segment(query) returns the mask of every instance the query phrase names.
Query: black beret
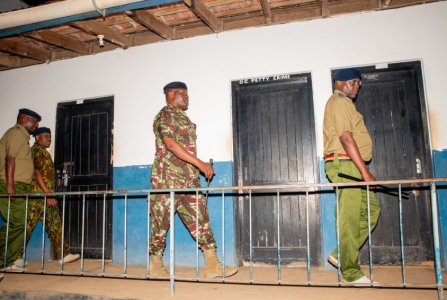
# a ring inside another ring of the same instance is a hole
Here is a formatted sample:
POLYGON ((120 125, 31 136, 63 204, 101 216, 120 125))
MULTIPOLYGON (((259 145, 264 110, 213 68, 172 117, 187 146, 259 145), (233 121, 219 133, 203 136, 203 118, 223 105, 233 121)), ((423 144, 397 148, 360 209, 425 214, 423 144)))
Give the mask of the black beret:
POLYGON ((351 80, 355 78, 361 78, 361 70, 357 68, 344 68, 346 69, 341 69, 335 73, 334 78, 334 80, 339 81, 344 81, 351 80))
POLYGON ((34 131, 33 136, 35 137, 41 134, 46 133, 50 133, 51 135, 51 130, 49 128, 45 127, 40 127, 38 128, 34 131))
POLYGON ((182 89, 187 90, 187 87, 185 83, 181 82, 172 82, 163 87, 163 91, 166 92, 166 90, 175 89, 182 89))
POLYGON ((41 117, 40 115, 33 111, 25 108, 21 108, 23 109, 19 109, 19 114, 23 114, 34 117, 40 122, 42 118, 41 117))

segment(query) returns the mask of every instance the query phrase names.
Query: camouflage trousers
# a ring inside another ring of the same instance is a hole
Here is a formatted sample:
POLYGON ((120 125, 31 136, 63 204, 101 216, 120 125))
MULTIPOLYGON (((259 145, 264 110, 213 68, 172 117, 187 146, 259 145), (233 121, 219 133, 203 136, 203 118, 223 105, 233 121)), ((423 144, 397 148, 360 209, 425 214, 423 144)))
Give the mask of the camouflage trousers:
MULTIPOLYGON (((196 194, 175 194, 175 209, 178 214, 194 239, 196 239, 198 233, 198 245, 204 250, 217 247, 213 234, 209 218, 209 214, 202 193, 199 193, 198 206, 196 203, 196 194), (196 225, 197 213, 198 208, 198 229, 196 225)), ((166 244, 166 238, 170 223, 170 196, 168 192, 167 194, 152 194, 150 207, 151 217, 151 233, 149 242, 150 252, 151 255, 162 255, 166 244)))
MULTIPOLYGON (((51 231, 49 233, 49 228, 51 216, 51 212, 52 208, 47 206, 46 211, 45 231, 48 233, 52 244, 57 255, 57 259, 60 260, 61 258, 62 227, 60 212, 57 204, 54 208, 53 219, 51 227, 51 231)), ((44 200, 29 200, 28 215, 27 229, 26 240, 27 245, 31 237, 33 231, 39 220, 43 223, 44 209, 44 200)), ((69 248, 68 244, 66 240, 64 240, 64 248, 63 252, 65 256, 69 254, 69 248)), ((23 245, 18 255, 18 259, 23 258, 23 245)))

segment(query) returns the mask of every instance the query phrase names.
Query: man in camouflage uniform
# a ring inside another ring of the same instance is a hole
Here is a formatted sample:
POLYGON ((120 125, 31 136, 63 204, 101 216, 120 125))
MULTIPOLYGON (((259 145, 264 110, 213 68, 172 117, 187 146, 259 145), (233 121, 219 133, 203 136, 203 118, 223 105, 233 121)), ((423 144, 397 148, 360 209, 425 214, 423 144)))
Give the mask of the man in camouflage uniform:
MULTIPOLYGON (((49 148, 51 144, 51 132, 49 128, 43 127, 36 129, 33 135, 36 140, 34 145, 31 149, 32 158, 34 163, 34 175, 30 187, 30 193, 50 193, 55 191, 56 180, 54 164, 50 155, 46 148, 49 148)), ((45 224, 45 229, 49 236, 59 261, 59 266, 61 263, 62 229, 62 224, 59 210, 56 199, 52 197, 47 197, 46 217, 45 224), (53 219, 51 229, 49 229, 52 209, 54 205, 53 219)), ((44 209, 44 199, 29 198, 26 244, 28 244, 32 233, 39 220, 43 223, 44 209)), ((79 254, 74 255, 69 253, 69 249, 67 241, 65 239, 63 252, 64 254, 64 263, 72 262, 80 258, 79 254)), ((18 258, 15 262, 15 265, 22 266, 23 246, 19 253, 18 258)))
MULTIPOLYGON (((186 84, 179 82, 172 82, 164 87, 167 105, 157 115, 154 120, 153 127, 156 138, 156 152, 151 175, 152 189, 183 188, 200 188, 199 172, 202 171, 208 179, 213 176, 214 170, 210 164, 205 163, 197 158, 196 141, 196 125, 192 123, 184 111, 188 108, 189 100, 186 84)), ((193 237, 196 238, 198 233, 198 242, 204 253, 205 259, 205 278, 214 278, 222 276, 222 265, 216 254, 216 243, 213 236, 207 208, 202 193, 199 193, 199 200, 195 194, 175 194, 175 209, 193 237), (199 228, 196 228, 196 221, 197 209, 199 228)), ((170 224, 170 194, 151 194, 151 233, 149 246, 151 255, 150 266, 150 276, 168 277, 170 273, 163 267, 162 254, 166 244, 166 237, 170 224)), ((225 267, 225 276, 231 276, 237 272, 237 267, 225 267)))
MULTIPOLYGON (((38 128, 41 117, 35 112, 28 109, 20 109, 17 117, 17 121, 16 125, 7 130, 0 140, 0 194, 28 193, 33 174, 33 165, 29 143, 30 134, 38 128)), ((6 237, 8 234, 8 247, 6 255, 6 269, 13 270, 19 269, 13 264, 23 243, 23 239, 25 226, 25 214, 26 202, 25 198, 11 197, 9 202, 9 198, 0 198, 0 212, 3 218, 9 222, 9 231, 7 232, 8 223, 3 224, 0 230, 0 248, 5 249, 6 237)), ((0 250, 0 260, 2 266, 5 259, 5 250, 0 250)))

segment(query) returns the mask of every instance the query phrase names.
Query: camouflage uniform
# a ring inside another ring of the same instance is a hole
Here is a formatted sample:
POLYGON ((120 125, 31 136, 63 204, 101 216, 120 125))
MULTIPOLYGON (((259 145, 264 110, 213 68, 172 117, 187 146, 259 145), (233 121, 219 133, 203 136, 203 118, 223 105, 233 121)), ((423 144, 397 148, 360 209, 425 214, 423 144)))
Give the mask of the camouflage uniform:
MULTIPOLYGON (((50 192, 54 192, 56 179, 54 165, 51 157, 47 150, 39 144, 35 143, 31 150, 34 166, 34 170, 39 170, 50 192)), ((26 243, 28 244, 32 233, 39 220, 43 223, 44 207, 44 199, 29 199, 28 216, 26 243)), ((57 260, 61 259, 62 224, 58 206, 56 205, 54 208, 53 218, 51 231, 49 235, 52 244, 57 255, 57 260)), ((39 185, 35 176, 33 176, 33 179, 30 185, 31 193, 44 193, 44 192, 39 185)), ((46 209, 46 214, 45 229, 48 234, 49 231, 49 225, 51 217, 51 212, 52 208, 47 206, 46 209)), ((66 239, 64 242, 64 255, 69 254, 69 248, 66 239)), ((23 252, 23 246, 19 253, 18 258, 22 258, 23 252)))
MULTIPOLYGON (((178 158, 174 154, 167 150, 162 138, 173 138, 177 142, 187 151, 192 155, 196 157, 196 126, 183 111, 177 109, 168 103, 157 115, 154 120, 153 129, 156 136, 156 152, 151 175, 152 189, 183 188, 200 188, 199 171, 197 167, 178 158)), ((175 194, 175 209, 193 237, 196 238, 198 229, 198 240, 200 247, 204 250, 211 248, 216 248, 216 244, 209 220, 209 216, 202 193, 199 193, 198 206, 198 219, 199 229, 196 228, 196 194, 175 194)), ((161 255, 166 245, 166 237, 170 224, 170 196, 168 192, 167 194, 151 194, 151 213, 152 219, 151 223, 150 250, 151 255, 161 255)))

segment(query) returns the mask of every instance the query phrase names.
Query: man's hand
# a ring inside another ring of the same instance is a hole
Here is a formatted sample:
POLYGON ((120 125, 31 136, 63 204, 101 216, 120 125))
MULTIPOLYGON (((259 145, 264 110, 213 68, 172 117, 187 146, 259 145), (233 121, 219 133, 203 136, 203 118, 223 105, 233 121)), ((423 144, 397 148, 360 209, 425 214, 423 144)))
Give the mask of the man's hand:
POLYGON ((213 166, 209 164, 204 162, 196 157, 192 155, 187 151, 177 142, 172 138, 163 138, 163 141, 167 149, 180 159, 192 164, 199 168, 200 171, 204 173, 206 178, 212 178, 214 171, 213 166))
MULTIPOLYGON (((16 190, 15 190, 14 186, 12 186, 8 185, 6 189, 6 193, 9 194, 16 194, 16 190)), ((11 203, 15 201, 15 197, 11 197, 11 203)))
POLYGON ((48 198, 47 196, 47 206, 50 207, 57 205, 57 203, 58 203, 56 199, 51 197, 52 198, 48 198))
POLYGON ((204 173, 206 178, 211 178, 213 175, 215 171, 213 168, 211 164, 207 163, 203 163, 198 166, 198 167, 200 171, 204 173))
POLYGON ((362 173, 362 177, 364 181, 376 181, 375 177, 367 170, 363 175, 362 173))

